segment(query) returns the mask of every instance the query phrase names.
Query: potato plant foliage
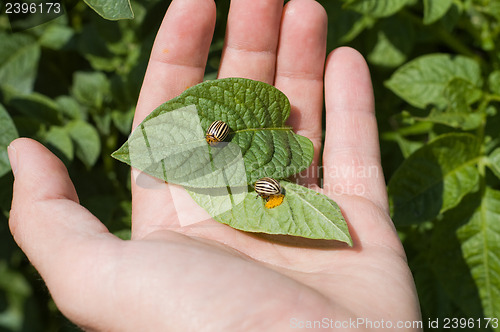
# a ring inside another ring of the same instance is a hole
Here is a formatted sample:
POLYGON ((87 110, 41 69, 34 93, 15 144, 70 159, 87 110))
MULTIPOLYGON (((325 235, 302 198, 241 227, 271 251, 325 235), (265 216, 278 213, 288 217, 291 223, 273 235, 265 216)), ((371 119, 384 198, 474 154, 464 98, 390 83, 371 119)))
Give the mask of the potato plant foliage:
MULTIPOLYGON (((404 245, 420 298, 423 320, 449 317, 464 318, 500 317, 500 114, 500 2, 495 0, 320 0, 329 15, 328 50, 346 44, 358 49, 368 61, 374 84, 383 166, 388 186, 392 216, 404 245)), ((103 221, 111 231, 125 238, 129 237, 130 219, 129 169, 127 165, 115 161, 110 156, 127 138, 153 40, 169 2, 157 0, 84 1, 64 0, 65 14, 28 30, 20 21, 13 22, 2 10, 0 16, 0 255, 0 331, 62 331, 75 330, 55 308, 39 278, 10 235, 7 224, 12 194, 12 181, 6 148, 10 141, 19 136, 31 137, 42 142, 64 161, 77 188, 82 204, 103 221)), ((206 79, 216 78, 224 37, 229 0, 217 0, 218 20, 206 70, 206 79)), ((301 199, 301 188, 288 187, 296 199, 301 199)))

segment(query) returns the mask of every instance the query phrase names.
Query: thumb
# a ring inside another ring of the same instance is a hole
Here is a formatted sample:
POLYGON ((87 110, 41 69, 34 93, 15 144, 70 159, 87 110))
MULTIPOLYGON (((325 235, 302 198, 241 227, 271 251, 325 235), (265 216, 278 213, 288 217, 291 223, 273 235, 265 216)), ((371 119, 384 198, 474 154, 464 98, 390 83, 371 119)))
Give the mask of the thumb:
POLYGON ((9 157, 15 178, 12 205, 10 214, 9 225, 15 240, 44 279, 55 300, 64 298, 65 288, 71 285, 73 277, 77 278, 78 273, 88 268, 97 242, 115 242, 99 240, 108 240, 113 237, 102 223, 78 203, 76 191, 62 162, 41 144, 33 140, 24 138, 13 141, 8 149, 9 157))
POLYGON ((76 191, 62 162, 41 144, 31 139, 21 138, 12 142, 9 147, 9 157, 15 178, 12 204, 9 222, 10 229, 16 241, 34 264, 38 262, 37 256, 42 255, 45 250, 54 250, 60 237, 73 235, 77 233, 87 236, 108 231, 90 212, 80 206, 76 191))

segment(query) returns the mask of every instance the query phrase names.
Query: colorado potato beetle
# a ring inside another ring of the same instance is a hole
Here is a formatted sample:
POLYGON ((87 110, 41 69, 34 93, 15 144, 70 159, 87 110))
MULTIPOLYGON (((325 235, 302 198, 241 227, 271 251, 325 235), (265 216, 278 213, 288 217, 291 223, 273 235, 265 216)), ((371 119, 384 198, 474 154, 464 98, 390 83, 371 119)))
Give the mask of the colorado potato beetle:
POLYGON ((225 140, 229 133, 229 127, 225 122, 218 120, 211 123, 206 132, 206 142, 212 146, 216 146, 219 143, 225 140))
POLYGON ((282 189, 280 184, 277 180, 267 177, 263 177, 265 178, 260 179, 255 183, 254 188, 257 194, 261 197, 267 201, 271 196, 276 196, 281 194, 282 193, 282 189))
POLYGON ((269 209, 279 206, 283 202, 284 196, 282 188, 280 184, 277 180, 267 177, 263 177, 265 178, 260 179, 255 183, 254 187, 255 191, 259 196, 265 200, 265 207, 269 209))

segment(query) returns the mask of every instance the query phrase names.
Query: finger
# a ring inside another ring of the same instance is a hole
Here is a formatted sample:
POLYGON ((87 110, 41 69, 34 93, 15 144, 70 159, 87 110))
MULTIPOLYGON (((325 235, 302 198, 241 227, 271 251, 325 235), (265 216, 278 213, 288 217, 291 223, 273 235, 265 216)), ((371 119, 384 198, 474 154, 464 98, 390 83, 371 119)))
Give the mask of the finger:
POLYGON ((334 192, 338 194, 356 195, 366 198, 374 203, 384 211, 388 213, 388 203, 385 183, 380 161, 380 154, 377 125, 375 116, 373 92, 368 68, 362 56, 352 48, 339 48, 331 53, 327 60, 325 72, 326 135, 323 158, 324 170, 324 187, 327 192, 334 192))
POLYGON ((226 37, 222 55, 219 73, 219 78, 232 77, 243 77, 261 81, 272 84, 274 79, 276 55, 283 2, 282 0, 233 0, 231 3, 227 22, 226 37))
POLYGON ((215 5, 213 0, 174 0, 169 7, 155 39, 140 95, 134 120, 134 128, 153 110, 161 104, 183 92, 187 88, 198 83, 203 80, 206 62, 215 24, 215 5))
POLYGON ((285 6, 281 28, 278 52, 275 86, 288 96, 291 106, 291 115, 287 122, 292 126, 297 134, 308 137, 313 143, 315 152, 313 162, 309 169, 295 177, 302 185, 317 184, 319 151, 321 150, 322 132, 321 123, 323 103, 323 74, 326 50, 327 20, 326 12, 320 4, 312 0, 292 0, 285 6))
MULTIPOLYGON (((203 80, 205 66, 214 29, 216 12, 214 0, 174 0, 169 7, 158 33, 153 48, 139 99, 134 121, 134 126, 138 125, 151 111, 164 102, 176 96, 190 86, 197 84, 203 80)), ((148 176, 143 173, 133 171, 132 192, 133 201, 132 218, 132 234, 134 238, 141 237, 156 229, 178 227, 177 211, 172 201, 171 186, 167 185, 162 181, 148 176)))

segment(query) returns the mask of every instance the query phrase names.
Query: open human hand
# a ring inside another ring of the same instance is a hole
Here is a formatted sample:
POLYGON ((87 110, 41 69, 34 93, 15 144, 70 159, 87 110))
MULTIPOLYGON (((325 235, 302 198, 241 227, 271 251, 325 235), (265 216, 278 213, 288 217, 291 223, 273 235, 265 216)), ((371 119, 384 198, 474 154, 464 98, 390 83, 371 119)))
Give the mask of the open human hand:
MULTIPOLYGON (((110 234, 103 224, 79 204, 77 194, 62 162, 41 145, 27 138, 14 141, 8 150, 15 177, 14 194, 9 224, 16 241, 42 276, 59 309, 71 320, 84 329, 114 331, 233 331, 256 330, 284 331, 320 321, 322 328, 370 328, 370 324, 404 324, 405 330, 417 329, 420 318, 418 299, 402 246, 389 215, 386 191, 381 165, 373 95, 368 69, 361 55, 349 47, 332 51, 325 63, 327 19, 324 9, 313 0, 292 0, 283 8, 283 0, 232 0, 219 77, 244 77, 273 84, 288 96, 292 109, 288 123, 298 133, 312 140, 316 151, 311 169, 296 178, 300 183, 326 193, 338 203, 347 221, 354 243, 352 248, 338 242, 246 233, 218 223, 208 217, 204 221, 186 226, 180 212, 199 213, 188 196, 182 196, 182 188, 149 178, 133 173, 132 240, 123 241, 110 234), (326 137, 322 143, 322 120, 323 98, 326 106, 326 137), (319 167, 323 169, 323 187, 318 186, 319 167), (184 206, 172 204, 173 196, 184 202, 184 206), (323 143, 324 149, 321 166, 319 153, 323 143)), ((157 106, 202 81, 216 17, 214 0, 174 0, 170 6, 156 38, 133 122, 135 127, 157 106)))

